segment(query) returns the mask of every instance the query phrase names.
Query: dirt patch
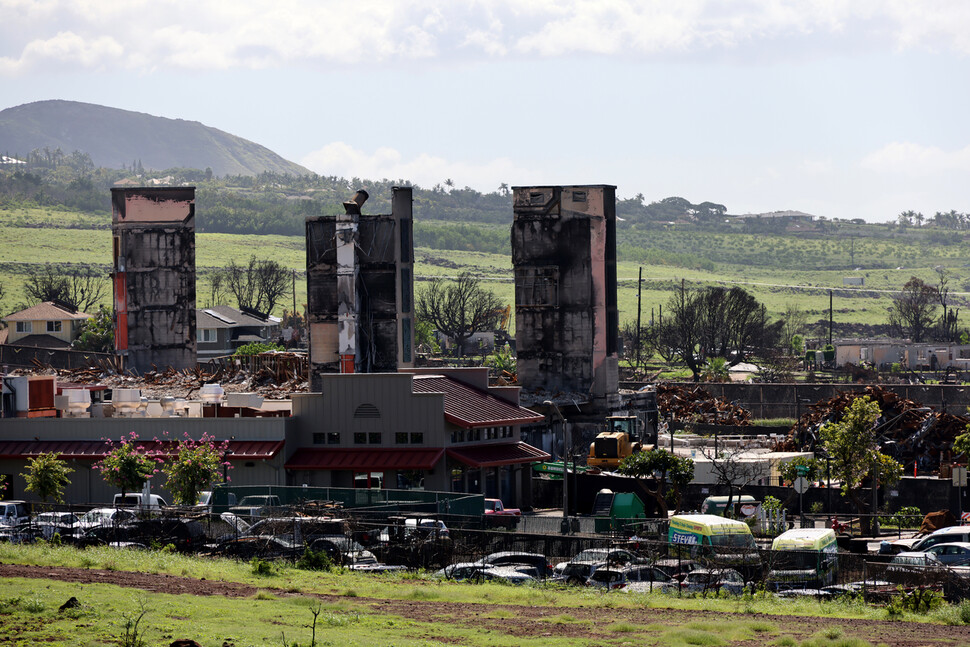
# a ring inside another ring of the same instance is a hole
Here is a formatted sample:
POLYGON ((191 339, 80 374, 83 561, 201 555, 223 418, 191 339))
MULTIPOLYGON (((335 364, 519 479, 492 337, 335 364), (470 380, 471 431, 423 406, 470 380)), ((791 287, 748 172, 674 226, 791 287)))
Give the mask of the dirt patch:
MULTIPOLYGON (((874 644, 883 643, 895 647, 913 647, 925 645, 970 644, 970 626, 953 627, 921 623, 880 621, 677 610, 652 608, 620 609, 581 607, 534 607, 484 603, 459 603, 436 600, 391 600, 318 595, 322 599, 333 601, 339 599, 370 607, 376 612, 403 617, 420 622, 445 622, 470 627, 485 627, 514 636, 590 639, 597 637, 617 639, 610 627, 617 624, 646 625, 655 623, 674 628, 692 623, 716 624, 720 622, 757 621, 777 627, 779 631, 800 641, 822 631, 839 628, 844 636, 862 638, 874 644)), ((160 593, 208 596, 215 595, 236 598, 255 596, 260 589, 246 584, 157 574, 91 569, 0 564, 0 577, 47 579, 69 582, 109 584, 160 593)), ((761 645, 774 639, 768 634, 755 640, 733 643, 740 645, 761 645)), ((272 592, 281 596, 292 594, 280 589, 272 592)))

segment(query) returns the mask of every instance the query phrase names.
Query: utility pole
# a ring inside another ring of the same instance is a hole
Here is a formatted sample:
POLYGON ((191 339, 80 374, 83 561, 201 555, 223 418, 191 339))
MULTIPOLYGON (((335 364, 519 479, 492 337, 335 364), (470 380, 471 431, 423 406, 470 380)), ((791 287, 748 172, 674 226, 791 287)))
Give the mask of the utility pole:
POLYGON ((292 270, 292 299, 293 307, 292 312, 294 316, 296 313, 296 270, 292 270))
POLYGON ((638 371, 640 367, 641 361, 641 304, 642 280, 642 266, 639 268, 637 298, 637 320, 636 343, 636 365, 635 370, 638 371))
POLYGON ((829 332, 828 343, 830 345, 832 345, 833 318, 833 291, 829 289, 830 305, 829 332))

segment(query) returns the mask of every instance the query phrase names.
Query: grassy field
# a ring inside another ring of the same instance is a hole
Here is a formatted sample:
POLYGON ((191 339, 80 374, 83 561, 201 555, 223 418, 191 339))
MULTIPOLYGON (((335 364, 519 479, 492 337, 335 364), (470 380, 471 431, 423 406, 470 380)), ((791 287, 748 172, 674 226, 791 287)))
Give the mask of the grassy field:
MULTIPOLYGON (((1 563, 102 570, 113 573, 140 572, 153 574, 155 582, 165 582, 165 576, 203 578, 210 582, 234 582, 253 587, 248 595, 233 597, 175 594, 181 583, 173 580, 171 592, 151 592, 103 583, 77 583, 53 579, 0 578, 0 631, 11 644, 117 645, 127 621, 146 611, 140 625, 148 645, 168 644, 173 639, 190 637, 205 645, 278 645, 309 644, 313 614, 317 613, 317 644, 322 645, 534 645, 729 645, 733 644, 812 645, 869 645, 857 635, 881 636, 876 624, 893 633, 886 610, 853 601, 778 600, 768 595, 725 598, 679 598, 662 594, 604 593, 596 589, 513 587, 496 584, 473 585, 433 580, 421 573, 361 574, 344 571, 314 572, 278 565, 267 575, 257 575, 249 564, 225 560, 188 557, 161 551, 130 551, 107 548, 82 550, 42 545, 24 546, 0 544, 1 563), (73 595, 82 603, 79 608, 58 612, 58 607, 73 595), (845 620, 857 636, 848 636, 837 620, 845 620), (508 630, 512 624, 530 629, 517 634, 508 630), (818 618, 831 619, 831 624, 819 625, 818 618)), ((970 621, 970 608, 947 605, 925 615, 905 614, 894 619, 955 626, 970 621)), ((925 629, 936 644, 956 644, 942 626, 925 629)))
MULTIPOLYGON (((641 313, 645 322, 658 317, 683 279, 689 285, 738 285, 755 295, 775 318, 791 303, 807 311, 809 323, 828 319, 829 291, 834 290, 833 315, 836 322, 885 324, 890 295, 914 275, 932 284, 937 283, 936 266, 945 266, 950 273, 951 303, 963 309, 970 305, 970 269, 963 264, 970 255, 970 247, 956 236, 947 244, 928 244, 925 240, 911 241, 904 236, 894 240, 860 238, 851 245, 859 269, 822 269, 849 261, 847 243, 835 237, 826 239, 676 231, 658 231, 645 238, 642 232, 633 239, 648 245, 714 260, 713 269, 691 269, 663 264, 643 265, 623 259, 618 264, 618 301, 621 325, 637 319, 637 279, 640 266, 643 270, 641 313), (843 279, 849 275, 865 278, 865 288, 843 287, 843 279)), ((110 219, 106 216, 42 209, 0 210, 0 284, 5 292, 0 308, 5 314, 23 302, 22 285, 27 273, 46 263, 95 265, 107 271, 110 264, 110 219)), ((231 259, 244 264, 253 253, 260 259, 273 259, 298 272, 305 271, 305 250, 303 237, 267 235, 259 236, 201 233, 197 235, 198 304, 207 305, 209 270, 227 265, 231 259)), ((511 259, 507 255, 421 248, 415 249, 417 290, 421 290, 422 280, 434 276, 453 276, 466 269, 479 276, 505 303, 513 300, 511 259)), ((305 279, 298 275, 296 303, 299 309, 306 300, 305 279)), ((292 296, 277 307, 277 315, 294 304, 292 296)))

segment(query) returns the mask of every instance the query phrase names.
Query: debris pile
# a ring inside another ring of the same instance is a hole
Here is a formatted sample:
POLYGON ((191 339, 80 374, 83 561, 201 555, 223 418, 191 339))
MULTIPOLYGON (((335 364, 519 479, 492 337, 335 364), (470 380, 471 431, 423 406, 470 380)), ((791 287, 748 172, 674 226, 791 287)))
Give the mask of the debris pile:
POLYGON ((690 422, 694 423, 745 426, 750 424, 751 415, 749 411, 725 399, 716 397, 701 387, 687 387, 657 384, 657 402, 660 415, 673 421, 690 422))
POLYGON ((919 402, 903 398, 896 393, 878 386, 868 386, 863 390, 838 394, 829 399, 808 406, 808 411, 795 423, 786 439, 775 447, 776 451, 814 451, 819 440, 819 432, 824 423, 840 421, 846 408, 857 398, 867 396, 879 404, 883 416, 876 422, 881 450, 905 465, 916 464, 920 471, 934 471, 943 463, 952 462, 952 445, 955 438, 967 430, 968 418, 935 411, 919 402))
POLYGON ((288 399, 292 393, 300 393, 309 391, 306 356, 294 353, 273 353, 247 358, 227 358, 203 368, 177 370, 170 367, 163 370, 156 367, 140 376, 131 373, 119 372, 113 364, 107 362, 88 367, 72 369, 57 369, 35 361, 37 369, 32 371, 16 371, 12 374, 56 374, 59 380, 79 384, 98 384, 113 388, 140 388, 143 396, 152 399, 168 396, 177 398, 192 399, 198 396, 199 389, 206 384, 221 384, 226 393, 256 393, 268 400, 288 399))

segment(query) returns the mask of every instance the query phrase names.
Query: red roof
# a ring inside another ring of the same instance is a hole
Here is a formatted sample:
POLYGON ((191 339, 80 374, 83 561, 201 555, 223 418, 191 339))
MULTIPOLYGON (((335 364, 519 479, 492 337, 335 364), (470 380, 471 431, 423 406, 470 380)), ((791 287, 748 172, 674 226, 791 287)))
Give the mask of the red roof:
MULTIPOLYGON (((106 441, 34 441, 0 441, 0 459, 32 458, 41 454, 53 452, 63 459, 81 459, 100 460, 110 448, 106 441)), ((273 458, 283 447, 283 441, 257 441, 231 440, 228 447, 231 454, 231 460, 247 459, 256 460, 273 458)), ((176 444, 171 441, 162 442, 145 441, 136 443, 147 451, 171 449, 176 444)))
POLYGON ((513 404, 463 383, 443 376, 431 376, 415 375, 412 381, 412 391, 416 393, 445 393, 445 417, 449 422, 465 428, 528 424, 545 420, 543 416, 523 407, 513 404))
POLYGON ((335 449, 313 448, 301 448, 287 461, 285 468, 289 470, 333 470, 362 471, 403 470, 431 470, 442 457, 445 450, 441 448, 392 448, 355 449, 341 448, 335 449))
POLYGON ((551 458, 549 454, 524 442, 507 443, 471 446, 467 447, 459 446, 453 446, 447 449, 448 456, 471 467, 493 467, 505 465, 547 461, 551 458))

